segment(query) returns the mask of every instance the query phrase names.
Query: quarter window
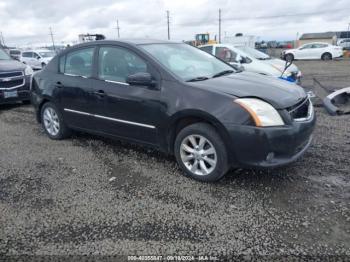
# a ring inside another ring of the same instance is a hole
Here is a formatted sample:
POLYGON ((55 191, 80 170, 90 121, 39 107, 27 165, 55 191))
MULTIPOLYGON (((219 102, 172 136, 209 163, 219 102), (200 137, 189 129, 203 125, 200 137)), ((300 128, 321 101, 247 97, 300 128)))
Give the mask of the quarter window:
POLYGON ((31 58, 32 56, 32 52, 23 52, 22 55, 22 57, 31 58))
POLYGON ((147 65, 145 61, 135 54, 131 52, 126 49, 117 47, 101 47, 99 51, 99 79, 125 83, 128 76, 136 73, 148 71, 147 65))
MULTIPOLYGON (((88 77, 92 75, 92 64, 93 58, 94 48, 89 48, 85 49, 81 49, 67 54, 65 64, 64 73, 73 75, 80 76, 88 77)), ((60 70, 61 68, 61 61, 60 63, 60 70)))

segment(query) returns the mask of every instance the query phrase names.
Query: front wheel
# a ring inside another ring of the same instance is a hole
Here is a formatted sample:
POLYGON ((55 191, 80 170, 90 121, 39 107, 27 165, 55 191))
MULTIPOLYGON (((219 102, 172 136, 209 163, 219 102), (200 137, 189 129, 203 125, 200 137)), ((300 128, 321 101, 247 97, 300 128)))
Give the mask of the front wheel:
POLYGON ((187 176, 189 176, 197 180, 207 182, 217 181, 224 176, 228 169, 228 158, 226 148, 220 136, 217 132, 211 125, 204 123, 196 123, 182 129, 176 137, 174 149, 177 161, 187 176))
POLYGON ((50 102, 46 102, 42 107, 41 112, 41 122, 46 134, 52 139, 56 140, 60 140, 65 138, 70 135, 70 131, 65 124, 63 120, 63 116, 62 115, 54 104, 50 102))
POLYGON ((288 62, 292 62, 294 60, 294 56, 291 54, 286 54, 285 56, 285 60, 288 62))

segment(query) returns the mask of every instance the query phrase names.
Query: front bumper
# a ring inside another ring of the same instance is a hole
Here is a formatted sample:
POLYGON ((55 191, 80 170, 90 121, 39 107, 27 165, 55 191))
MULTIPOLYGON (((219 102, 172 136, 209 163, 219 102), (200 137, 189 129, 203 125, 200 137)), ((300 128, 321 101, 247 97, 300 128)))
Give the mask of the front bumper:
POLYGON ((253 168, 268 168, 282 166, 290 163, 296 161, 299 157, 303 155, 310 145, 312 140, 312 134, 317 119, 314 114, 310 120, 303 122, 293 122, 292 124, 281 127, 265 127, 265 128, 249 126, 225 125, 228 131, 231 139, 231 151, 233 156, 231 160, 234 166, 253 168))
POLYGON ((0 104, 8 104, 21 101, 29 101, 30 99, 30 86, 31 76, 25 76, 25 81, 23 85, 17 88, 11 89, 0 89, 0 104), (13 91, 17 92, 17 96, 15 97, 5 98, 5 92, 13 92, 13 91))

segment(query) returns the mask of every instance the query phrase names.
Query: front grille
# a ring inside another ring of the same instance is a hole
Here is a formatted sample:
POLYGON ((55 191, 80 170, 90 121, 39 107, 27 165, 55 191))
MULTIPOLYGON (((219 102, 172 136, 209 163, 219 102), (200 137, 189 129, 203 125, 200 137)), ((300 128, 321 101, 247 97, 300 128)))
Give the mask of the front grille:
POLYGON ((0 80, 1 82, 1 78, 10 78, 14 77, 23 76, 23 72, 19 71, 15 71, 17 72, 0 72, 0 80))
POLYGON ((10 88, 22 86, 24 83, 24 79, 17 79, 15 80, 14 80, 3 82, 0 81, 0 88, 10 88))
POLYGON ((11 72, 0 72, 0 90, 13 89, 23 86, 25 83, 24 73, 21 71, 15 71, 11 72))
POLYGON ((309 98, 304 99, 304 100, 289 108, 288 111, 292 118, 292 119, 296 120, 301 119, 306 119, 310 117, 311 110, 312 105, 310 100, 309 99, 309 98))

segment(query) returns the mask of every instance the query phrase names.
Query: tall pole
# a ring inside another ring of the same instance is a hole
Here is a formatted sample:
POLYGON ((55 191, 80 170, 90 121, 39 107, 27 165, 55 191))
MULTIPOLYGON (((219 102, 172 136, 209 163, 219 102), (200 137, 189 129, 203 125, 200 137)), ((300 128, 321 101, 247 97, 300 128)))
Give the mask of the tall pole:
POLYGON ((3 46, 5 46, 5 42, 2 32, 0 32, 0 45, 2 43, 3 46))
POLYGON ((219 9, 219 45, 221 42, 221 9, 219 9))
POLYGON ((120 38, 120 31, 119 22, 117 18, 117 26, 116 30, 117 28, 118 38, 120 38))
POLYGON ((350 38, 350 24, 349 22, 348 27, 347 37, 350 38))
POLYGON ((56 47, 55 46, 53 34, 52 29, 53 28, 49 27, 51 37, 52 43, 52 44, 54 51, 56 51, 56 47))
POLYGON ((169 10, 165 11, 167 12, 167 24, 168 36, 168 40, 170 40, 170 14, 169 10))

